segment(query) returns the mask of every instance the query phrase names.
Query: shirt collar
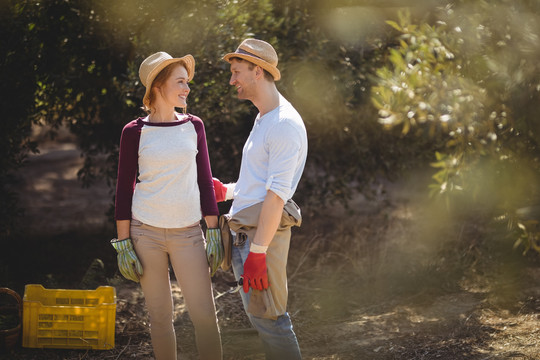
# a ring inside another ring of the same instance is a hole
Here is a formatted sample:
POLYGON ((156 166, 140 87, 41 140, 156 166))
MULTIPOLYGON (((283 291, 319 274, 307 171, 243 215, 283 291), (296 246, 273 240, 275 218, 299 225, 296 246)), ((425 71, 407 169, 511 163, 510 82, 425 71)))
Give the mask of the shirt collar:
POLYGON ((288 102, 279 92, 279 104, 273 109, 261 117, 260 113, 258 113, 255 119, 255 123, 257 124, 261 122, 264 118, 269 116, 272 114, 288 102))

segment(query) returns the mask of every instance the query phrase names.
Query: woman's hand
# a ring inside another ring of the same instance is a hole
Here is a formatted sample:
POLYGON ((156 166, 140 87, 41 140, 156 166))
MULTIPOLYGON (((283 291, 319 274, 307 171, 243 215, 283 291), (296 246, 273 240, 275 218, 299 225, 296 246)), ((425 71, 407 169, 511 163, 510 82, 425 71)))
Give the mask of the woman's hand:
POLYGON ((221 230, 218 228, 208 228, 206 231, 206 250, 208 263, 210 267, 211 275, 212 277, 221 265, 223 261, 224 255, 224 251, 222 242, 221 237, 221 230))
POLYGON ((118 254, 117 257, 118 266, 120 271, 125 278, 131 280, 135 282, 139 282, 139 278, 143 275, 143 269, 134 249, 130 237, 122 240, 115 239, 111 240, 112 246, 116 249, 118 254))

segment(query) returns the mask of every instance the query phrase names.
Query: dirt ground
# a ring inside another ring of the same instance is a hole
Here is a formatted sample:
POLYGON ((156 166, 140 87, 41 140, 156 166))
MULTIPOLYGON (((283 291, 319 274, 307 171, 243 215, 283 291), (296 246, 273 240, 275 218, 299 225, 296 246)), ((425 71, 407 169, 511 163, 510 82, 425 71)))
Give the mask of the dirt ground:
MULTIPOLYGON (((305 359, 368 359, 373 360, 394 359, 491 360, 514 359, 540 359, 540 256, 512 251, 512 241, 500 235, 500 229, 476 220, 473 213, 448 216, 425 195, 429 172, 421 171, 395 183, 382 185, 374 201, 359 196, 348 209, 338 205, 328 206, 322 212, 304 208, 304 222, 301 228, 294 230, 289 259, 290 312, 305 359)), ((82 160, 76 147, 68 142, 42 147, 41 154, 32 156, 22 172, 21 201, 27 208, 26 224, 33 233, 48 233, 48 250, 69 245, 66 234, 72 239, 88 231, 105 236, 94 239, 95 244, 106 243, 113 234, 104 215, 111 203, 111 190, 101 183, 86 190, 75 179, 82 160)), ((116 286, 117 302, 115 349, 106 351, 14 348, 10 353, 0 354, 0 359, 153 359, 143 296, 138 285, 124 280, 116 274, 113 249, 102 245, 94 245, 102 251, 105 268, 101 283, 116 286)), ((225 280, 232 280, 232 273, 220 271, 214 280, 217 311, 222 335, 224 359, 265 359, 257 335, 250 326, 242 310, 239 294, 228 294, 225 280)), ((176 306, 175 321, 180 359, 197 359, 193 330, 180 290, 173 281, 176 306)), ((65 256, 63 267, 56 268, 52 263, 39 265, 42 276, 27 275, 26 281, 42 283, 47 286, 76 286, 77 282, 65 274, 67 265, 78 261, 65 256)), ((83 269, 75 272, 80 279, 83 269)))

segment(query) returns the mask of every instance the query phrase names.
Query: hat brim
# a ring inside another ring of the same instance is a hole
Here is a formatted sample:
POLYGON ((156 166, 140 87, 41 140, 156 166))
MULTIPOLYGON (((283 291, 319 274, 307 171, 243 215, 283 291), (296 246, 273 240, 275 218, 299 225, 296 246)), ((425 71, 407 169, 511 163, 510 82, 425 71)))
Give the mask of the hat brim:
POLYGON ((195 62, 194 57, 189 54, 179 58, 174 58, 166 60, 161 63, 154 69, 148 74, 146 81, 146 89, 145 94, 143 98, 143 104, 148 105, 149 98, 153 82, 156 77, 163 69, 169 65, 174 63, 179 62, 183 63, 187 71, 188 75, 188 81, 190 81, 194 78, 195 62))
POLYGON ((234 52, 235 53, 227 53, 222 59, 230 63, 232 58, 240 58, 250 62, 261 67, 272 75, 275 81, 280 80, 281 76, 279 69, 278 68, 259 58, 246 54, 234 52))

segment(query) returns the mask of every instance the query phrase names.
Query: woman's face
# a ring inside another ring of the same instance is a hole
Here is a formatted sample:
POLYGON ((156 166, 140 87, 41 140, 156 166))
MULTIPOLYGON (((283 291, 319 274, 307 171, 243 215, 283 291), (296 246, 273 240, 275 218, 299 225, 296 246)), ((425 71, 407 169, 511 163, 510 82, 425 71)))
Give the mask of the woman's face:
POLYGON ((179 107, 183 108, 187 106, 187 97, 190 91, 188 83, 188 73, 185 67, 181 65, 176 66, 167 79, 159 89, 159 93, 167 105, 174 107, 179 107))

